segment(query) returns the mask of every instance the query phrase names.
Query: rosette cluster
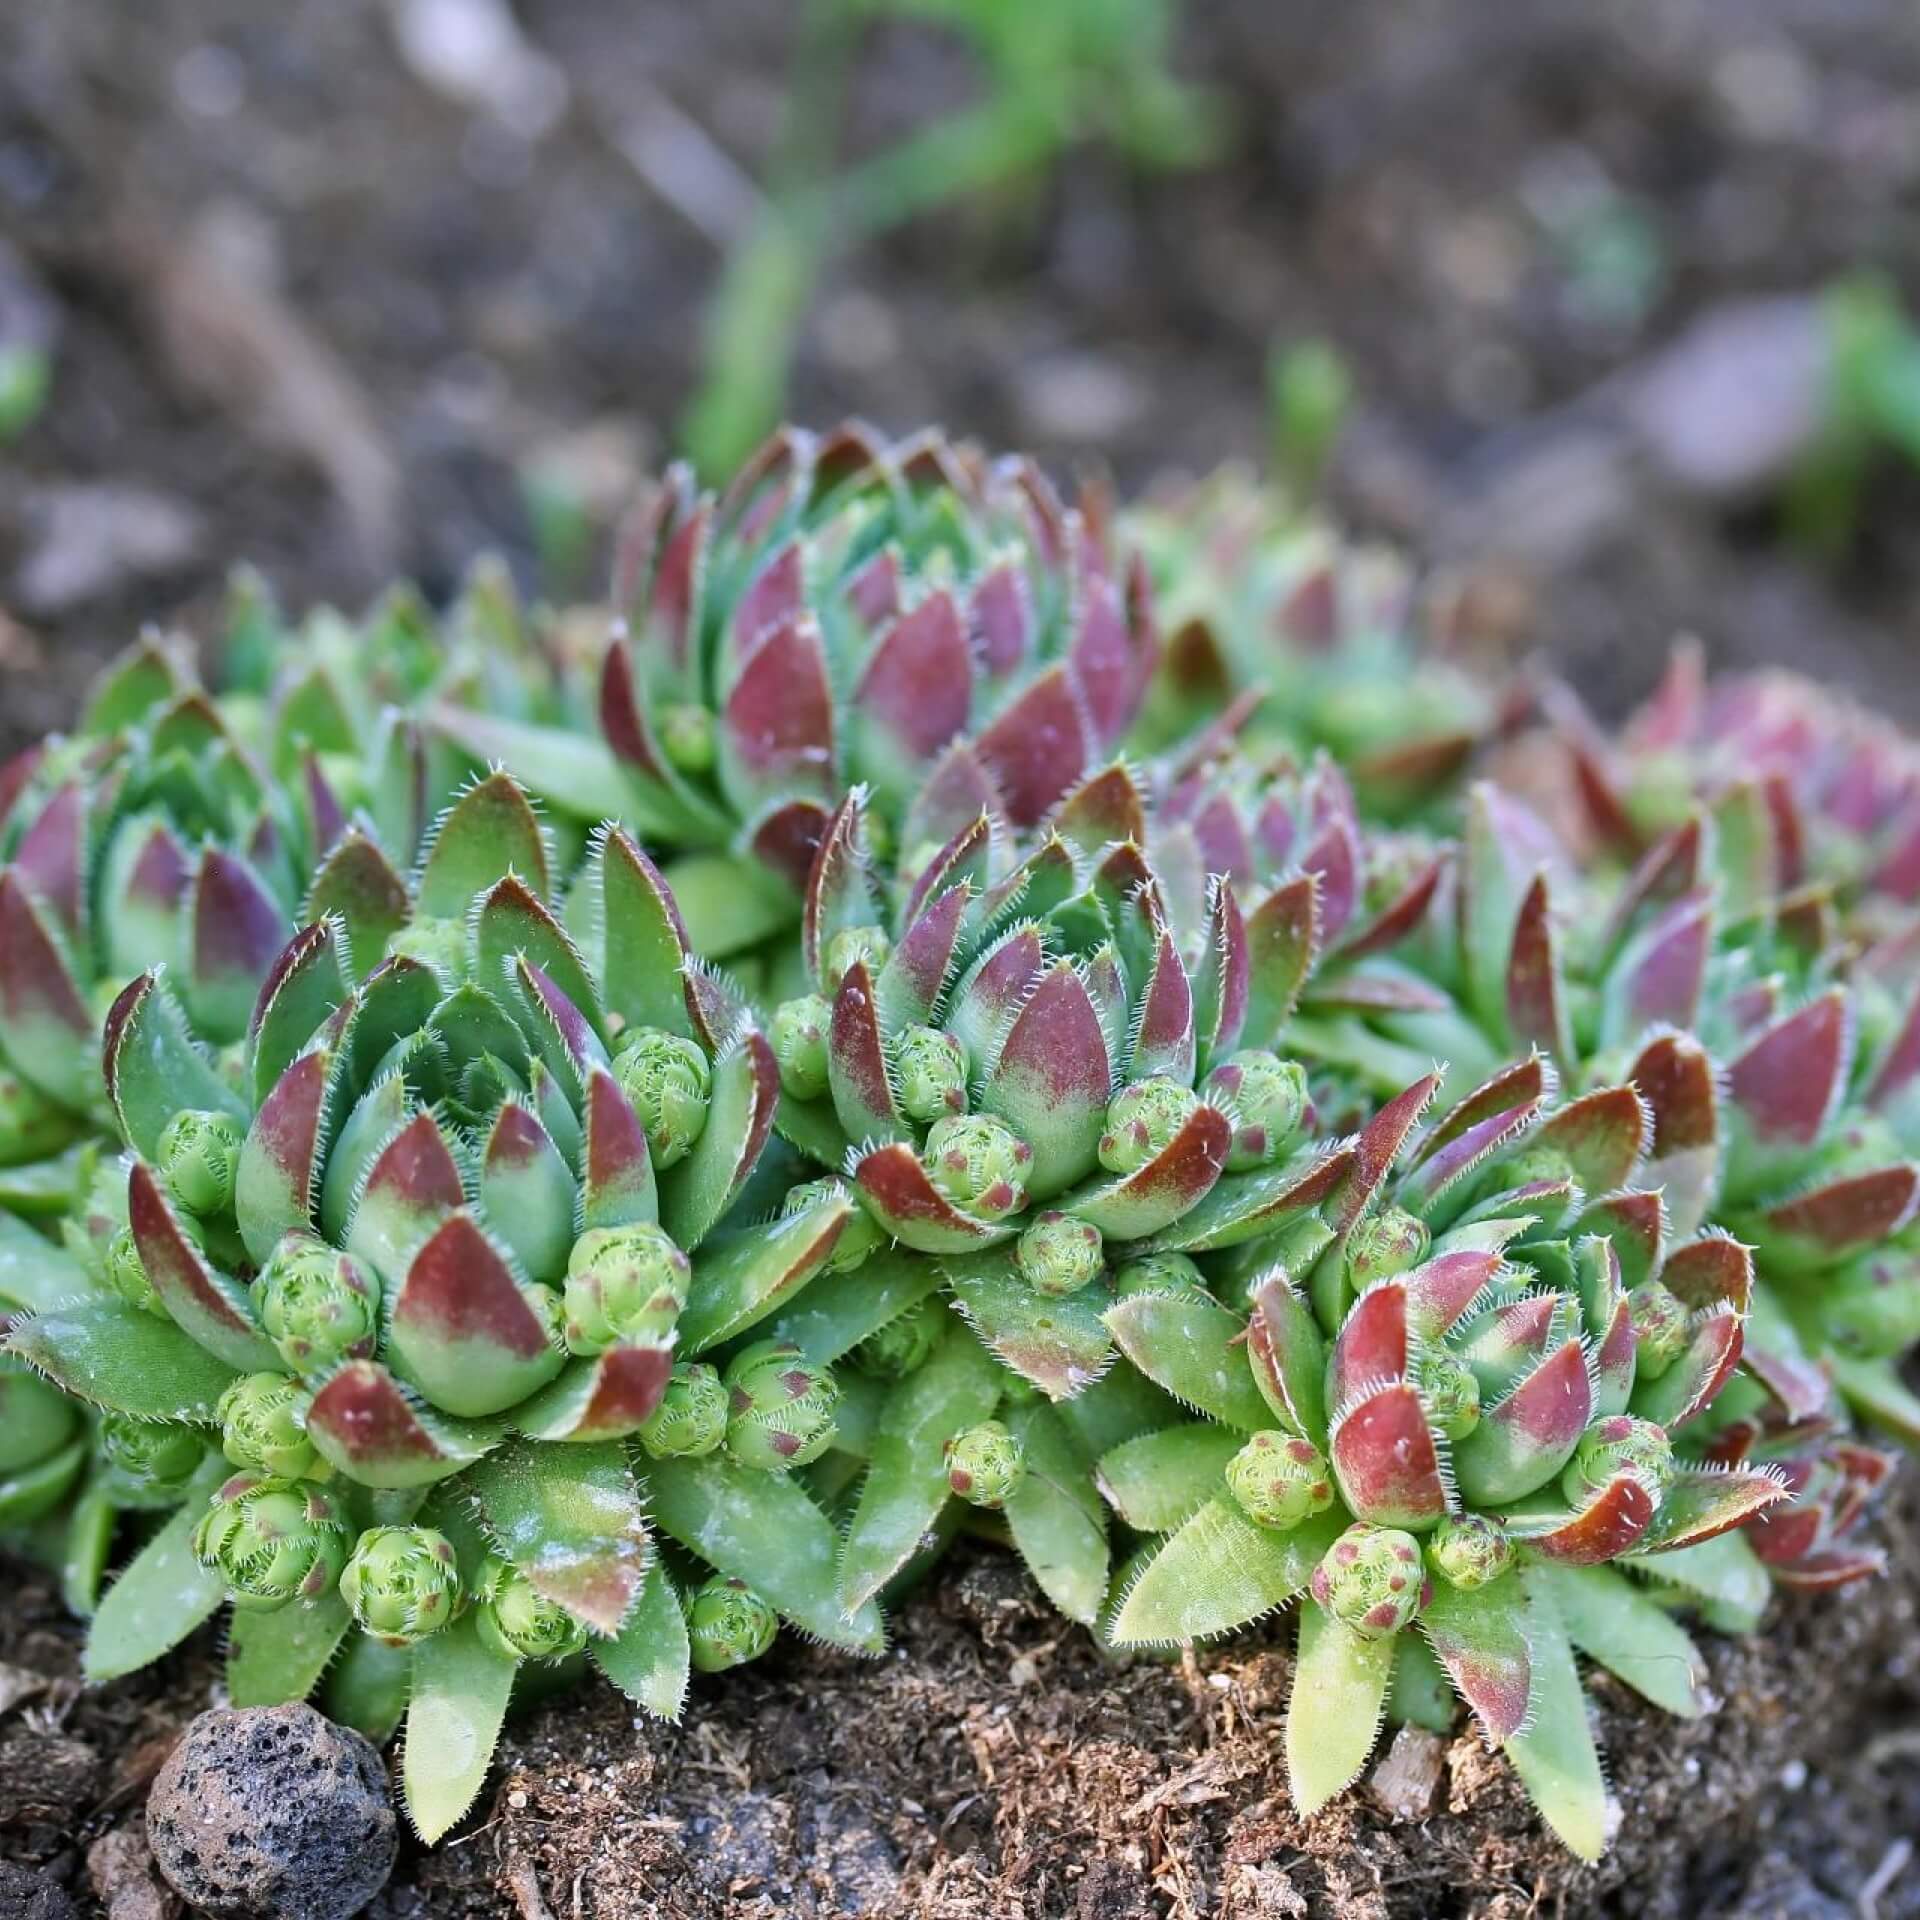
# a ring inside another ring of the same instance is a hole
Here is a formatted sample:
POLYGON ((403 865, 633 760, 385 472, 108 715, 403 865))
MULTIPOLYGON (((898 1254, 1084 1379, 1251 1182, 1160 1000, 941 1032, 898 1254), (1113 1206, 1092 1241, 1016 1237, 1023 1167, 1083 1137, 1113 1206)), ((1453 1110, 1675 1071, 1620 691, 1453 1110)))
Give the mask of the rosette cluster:
POLYGON ((323 615, 291 634, 256 593, 239 602, 229 689, 214 699, 146 644, 104 679, 81 726, 0 777, 0 1527, 59 1556, 100 1679, 140 1666, 231 1602, 228 1691, 238 1704, 319 1697, 378 1736, 405 1722, 407 1803, 430 1839, 473 1802, 510 1700, 529 1670, 593 1663, 650 1713, 678 1715, 690 1679, 764 1656, 781 1628, 861 1654, 961 1532, 1009 1546, 1060 1611, 1122 1647, 1203 1642, 1292 1604, 1300 1625, 1286 1755, 1296 1806, 1315 1809, 1358 1775, 1384 1716, 1446 1726, 1464 1702, 1570 1847, 1596 1855, 1610 1816, 1579 1669, 1592 1660, 1676 1715, 1705 1711, 1704 1663, 1683 1619, 1751 1631, 1776 1585, 1838 1589, 1877 1570, 1871 1509, 1920 1413, 1900 1370, 1920 1335, 1920 933, 1908 909, 1914 785, 1900 744, 1761 683, 1712 693, 1680 672, 1617 747, 1562 701, 1573 842, 1506 790, 1456 779, 1517 712, 1448 654, 1445 599, 1229 482, 1120 520, 1097 491, 1067 506, 1029 464, 854 429, 779 436, 719 495, 668 475, 623 544, 611 636, 576 617, 531 634, 490 572, 439 622, 402 594, 357 628, 323 615))

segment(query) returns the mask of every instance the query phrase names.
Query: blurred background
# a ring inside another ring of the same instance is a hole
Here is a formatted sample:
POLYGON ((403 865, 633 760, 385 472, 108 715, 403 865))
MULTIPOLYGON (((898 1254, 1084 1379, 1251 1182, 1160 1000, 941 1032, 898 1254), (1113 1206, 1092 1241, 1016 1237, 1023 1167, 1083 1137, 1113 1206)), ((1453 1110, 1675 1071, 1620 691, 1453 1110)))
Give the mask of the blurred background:
POLYGON ((535 0, 66 0, 0 17, 0 741, 60 722, 93 664, 151 618, 207 630, 234 560, 258 561, 295 608, 322 597, 356 608, 396 571, 443 595, 482 548, 554 596, 595 592, 607 522, 647 464, 682 452, 720 472, 785 411, 819 424, 854 409, 895 430, 931 421, 1066 468, 1101 461, 1129 488, 1230 457, 1282 464, 1349 522, 1476 574, 1514 645, 1537 645, 1613 711, 1645 688, 1676 631, 1701 633, 1717 661, 1791 660, 1920 720, 1920 345, 1905 300, 1920 290, 1920 10, 1909 0, 1500 0, 535 0))

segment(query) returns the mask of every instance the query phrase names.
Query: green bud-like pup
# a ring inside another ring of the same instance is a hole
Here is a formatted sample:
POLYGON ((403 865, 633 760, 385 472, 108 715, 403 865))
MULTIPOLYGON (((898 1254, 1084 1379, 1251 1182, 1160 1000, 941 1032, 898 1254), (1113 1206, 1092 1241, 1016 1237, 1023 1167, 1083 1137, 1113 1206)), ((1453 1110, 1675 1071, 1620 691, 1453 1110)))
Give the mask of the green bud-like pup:
POLYGON ((775 1340, 760 1340, 742 1350, 727 1369, 725 1381, 730 1406, 724 1444, 738 1465, 783 1472, 817 1459, 832 1444, 839 1390, 830 1373, 811 1364, 797 1345, 775 1340))
POLYGON ((575 1354, 597 1354, 618 1343, 663 1344, 685 1306, 691 1279, 691 1264, 684 1252, 658 1226, 637 1224, 589 1230, 577 1239, 570 1253, 564 1293, 566 1345, 575 1354))
POLYGON ((956 1037, 937 1028, 911 1025, 900 1034, 894 1058, 900 1109, 912 1120, 923 1123, 966 1112, 969 1063, 964 1046, 956 1037))
POLYGON ((1026 1464, 1022 1442, 1001 1421, 991 1420, 975 1425, 950 1438, 943 1447, 950 1491, 977 1507, 996 1511, 1016 1492, 1026 1477, 1026 1464))
POLYGON ((695 1592, 687 1612, 692 1665, 707 1674, 720 1672, 760 1657, 771 1647, 778 1631, 778 1619, 772 1608, 742 1580, 716 1573, 695 1592))
POLYGON ((298 1599, 314 1600, 334 1587, 348 1551, 348 1529, 331 1498, 312 1481, 294 1482, 243 1471, 224 1483, 194 1530, 191 1546, 199 1563, 222 1576, 237 1608, 273 1611, 298 1599))
POLYGON ((1080 1291, 1100 1276, 1104 1262, 1104 1241, 1099 1228, 1063 1212, 1051 1210, 1039 1214, 1015 1243, 1015 1260, 1023 1277, 1037 1292, 1050 1297, 1064 1297, 1080 1291))
POLYGON ((680 1362, 675 1365, 659 1404, 638 1429, 637 1437, 644 1451, 654 1458, 700 1457, 715 1450, 725 1438, 730 1398, 717 1370, 704 1362, 680 1362))
POLYGON ((244 1134, 239 1124, 225 1112, 187 1109, 176 1113, 163 1129, 158 1146, 158 1167, 175 1201, 192 1214, 206 1216, 224 1212, 231 1203, 244 1134))
POLYGON ((1026 1204, 1025 1171, 1032 1161, 1032 1148, 1001 1122, 984 1115, 952 1116, 934 1123, 928 1133, 923 1157, 931 1182, 955 1207, 979 1220, 997 1221, 1019 1211, 1026 1204))
POLYGON ((768 1036, 779 1068, 783 1089, 796 1100, 815 1100, 826 1093, 829 1083, 829 1038, 831 1026, 831 1007, 827 1000, 819 994, 809 994, 782 1002, 775 1011, 768 1036))
POLYGON ((1170 1145, 1202 1103, 1191 1087, 1159 1075, 1126 1087, 1109 1102, 1097 1150, 1099 1163, 1106 1171, 1124 1177, 1150 1164, 1170 1145))
POLYGON ((313 1397, 285 1374, 261 1372, 239 1376, 225 1389, 216 1406, 223 1452, 234 1465, 286 1480, 329 1477, 331 1471, 320 1458, 306 1433, 305 1418, 313 1397))
POLYGON ((445 1536, 430 1527, 414 1526, 380 1526, 362 1532, 339 1578, 340 1591, 358 1625, 388 1646, 405 1647, 440 1630, 452 1620, 459 1605, 461 1590, 454 1549, 445 1536))
POLYGON ((554 1661, 570 1657, 586 1648, 588 1631, 556 1602, 544 1595, 512 1563, 492 1557, 484 1564, 475 1591, 475 1631, 489 1649, 504 1659, 554 1661))
POLYGON ((1227 1464, 1227 1488, 1247 1516, 1261 1527, 1277 1531, 1291 1530, 1330 1507, 1335 1493, 1327 1461, 1317 1447, 1303 1437, 1278 1430, 1256 1431, 1227 1464))
POLYGON ((711 1069, 706 1054, 695 1041, 654 1028, 640 1028, 625 1036, 615 1063, 616 1076, 643 1123, 652 1165, 660 1171, 682 1160, 704 1131, 711 1089, 711 1069))

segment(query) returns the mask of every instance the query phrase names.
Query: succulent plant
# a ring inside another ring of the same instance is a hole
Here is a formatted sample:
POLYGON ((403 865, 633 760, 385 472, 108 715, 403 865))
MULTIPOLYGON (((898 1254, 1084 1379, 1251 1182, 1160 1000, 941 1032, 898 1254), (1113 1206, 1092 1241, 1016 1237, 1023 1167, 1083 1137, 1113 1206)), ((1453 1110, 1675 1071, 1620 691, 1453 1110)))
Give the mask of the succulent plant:
POLYGON ((676 1717, 690 1679, 764 1654, 780 1628, 874 1655, 890 1607, 963 1530, 1009 1543, 1059 1610, 1124 1646, 1202 1641, 1299 1603, 1288 1769, 1303 1812, 1355 1777, 1384 1714, 1435 1721, 1463 1699, 1570 1847, 1595 1855, 1610 1823, 1577 1655, 1683 1716, 1705 1711, 1702 1661, 1678 1614, 1745 1631, 1780 1585, 1834 1588, 1880 1564, 1863 1519, 1893 1465, 1851 1418, 1920 1434, 1898 1364, 1920 1334, 1920 944, 1903 879, 1907 763, 1881 741, 1858 768, 1770 694, 1663 710, 1609 760, 1580 732, 1589 805, 1618 813, 1583 863, 1507 794, 1468 791, 1457 845, 1434 837, 1458 773, 1515 708, 1421 645, 1403 568, 1338 546, 1232 480, 1132 517, 1175 625, 1160 677, 1142 567, 1122 559, 1101 495, 1066 509, 1030 466, 854 429, 778 436, 719 498, 669 474, 632 527, 615 588, 626 622, 602 654, 585 622, 533 633, 491 573, 436 622, 402 594, 356 625, 323 615, 290 632, 254 588, 239 597, 218 701, 145 643, 104 680, 79 731, 0 774, 0 1519, 61 1563, 100 1679, 151 1661, 230 1599, 229 1696, 244 1705, 305 1696, 382 1738, 404 1721, 407 1804, 430 1840, 470 1805, 522 1675, 594 1663, 648 1712, 676 1717), (144 1543, 99 1597, 117 1514, 144 1543))
POLYGON ((792 922, 817 848, 846 789, 865 783, 874 830, 896 852, 943 844, 985 808, 1017 830, 1030 827, 1115 747, 1133 718, 1154 651, 1141 580, 1115 556, 1102 499, 1066 506, 1031 462, 996 462, 930 434, 889 445, 858 423, 818 436, 787 428, 767 443, 720 496, 697 491, 686 469, 674 467, 650 490, 621 542, 612 597, 625 622, 604 656, 597 693, 601 733, 620 775, 610 785, 573 738, 467 714, 448 723, 474 753, 512 766, 537 791, 567 805, 621 814, 654 846, 702 856, 668 868, 701 950, 712 958, 744 948, 792 922))
POLYGON ((1196 1260, 1212 1291, 1185 1283, 1133 1291, 1106 1310, 1105 1323, 1129 1366, 1200 1418, 1150 1423, 1100 1455, 1097 1484, 1122 1521, 1160 1543, 1117 1594, 1108 1628, 1118 1645, 1190 1642, 1224 1633, 1299 1597, 1301 1639, 1286 1751, 1295 1804, 1309 1813, 1348 1783, 1366 1760, 1383 1712, 1430 1694, 1436 1667, 1510 1757, 1544 1815, 1574 1851, 1594 1857, 1609 1835, 1605 1788, 1574 1663, 1578 1648, 1675 1713, 1704 1712, 1702 1661, 1663 1603, 1611 1562, 1739 1612, 1766 1583, 1750 1553, 1727 1556, 1730 1530, 1786 1501, 1786 1482, 1771 1468, 1695 1456, 1688 1443, 1736 1366, 1753 1271, 1745 1248, 1712 1231, 1666 1247, 1657 1194, 1638 1187, 1649 1117, 1630 1087, 1601 1087, 1559 1104, 1551 1067, 1535 1053, 1417 1130, 1439 1078, 1430 1073, 1384 1106, 1354 1140, 1321 1148, 1318 1171, 1284 1219, 1261 1213, 1262 1175, 1227 1175, 1192 1214, 1148 1244, 1196 1260), (1680 1307, 1674 1333, 1645 1364, 1636 1295, 1655 1286, 1680 1307))
POLYGON ((878 1614, 847 1618, 817 1597, 808 1555, 828 1552, 829 1524, 803 1490, 773 1484, 831 1437, 832 1377, 772 1409, 791 1368, 762 1366, 754 1413, 714 1421, 702 1404, 703 1362, 681 1362, 679 1405, 668 1402, 676 1355, 720 1347, 825 1265, 858 1209, 837 1187, 766 1224, 748 1189, 771 1136, 778 1074, 769 1046, 722 982, 691 960, 665 883, 621 830, 600 836, 565 905, 577 942, 549 906, 547 850, 529 801, 504 775, 471 786, 437 826, 383 958, 360 970, 367 928, 356 901, 293 937, 272 967, 231 1079, 195 1043, 167 981, 141 974, 106 1019, 104 1082, 128 1146, 125 1211, 132 1258, 152 1297, 136 1305, 102 1287, 14 1324, 12 1351, 108 1413, 215 1435, 241 1474, 204 1474, 103 1600, 87 1655, 95 1675, 141 1664, 231 1595, 243 1608, 229 1683, 236 1699, 295 1698, 315 1683, 351 1629, 411 1647, 409 1800, 424 1831, 451 1821, 478 1785, 520 1647, 555 1658, 569 1637, 483 1562, 499 1559, 592 1636, 599 1662, 649 1704, 677 1708, 687 1635, 644 1514, 727 1571, 751 1572, 769 1604, 824 1638, 877 1648, 878 1614), (431 1731, 455 1713, 474 1717, 470 1767, 437 1773, 431 1731), (238 1139, 230 1178, 206 1179, 203 1146, 238 1139), (492 1608, 456 1617, 454 1600, 491 1582, 492 1608), (189 1545, 204 1575, 182 1581, 179 1554, 189 1545), (177 1173, 182 1136, 192 1136, 191 1178, 177 1173))
POLYGON ((1194 485, 1169 488, 1122 515, 1121 527, 1145 555, 1166 640, 1139 731, 1142 743, 1163 748, 1231 724, 1252 751, 1280 746, 1305 756, 1324 748, 1340 762, 1371 817, 1401 818, 1444 796, 1483 743, 1521 717, 1529 701, 1458 658, 1465 595, 1443 582, 1417 582, 1408 560, 1384 546, 1354 546, 1242 470, 1227 468, 1194 485))

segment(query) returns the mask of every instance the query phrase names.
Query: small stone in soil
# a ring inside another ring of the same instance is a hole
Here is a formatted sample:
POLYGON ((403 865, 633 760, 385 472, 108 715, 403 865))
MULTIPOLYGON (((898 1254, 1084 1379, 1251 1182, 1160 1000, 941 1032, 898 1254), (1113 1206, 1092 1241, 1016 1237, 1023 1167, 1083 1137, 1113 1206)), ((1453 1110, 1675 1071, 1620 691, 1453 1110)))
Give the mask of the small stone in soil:
POLYGON ((156 1779, 148 1803, 148 1837, 161 1872, 187 1902, 215 1920, 345 1920, 362 1909, 388 1880, 397 1850, 397 1825, 385 1769, 369 1742, 302 1705, 204 1712, 193 1721, 156 1779))

